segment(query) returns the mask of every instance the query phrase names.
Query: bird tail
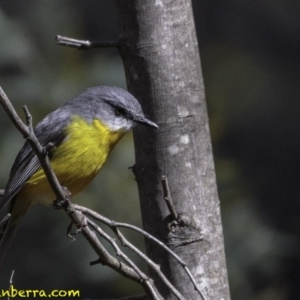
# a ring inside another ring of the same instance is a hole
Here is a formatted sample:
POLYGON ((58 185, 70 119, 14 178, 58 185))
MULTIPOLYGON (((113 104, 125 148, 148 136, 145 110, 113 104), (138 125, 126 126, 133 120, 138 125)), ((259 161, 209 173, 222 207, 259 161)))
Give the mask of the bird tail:
POLYGON ((16 233, 16 230, 18 226, 19 222, 21 218, 18 215, 17 219, 16 217, 13 213, 13 209, 15 205, 14 200, 10 208, 10 214, 8 214, 5 218, 9 217, 8 221, 5 222, 5 220, 1 221, 5 224, 2 224, 3 228, 1 231, 0 236, 0 273, 2 272, 4 264, 5 264, 5 258, 10 249, 11 246, 16 233))
POLYGON ((2 235, 0 243, 0 273, 3 269, 3 267, 5 262, 5 258, 11 247, 13 239, 15 235, 18 223, 12 222, 9 219, 7 226, 6 224, 5 230, 2 235))

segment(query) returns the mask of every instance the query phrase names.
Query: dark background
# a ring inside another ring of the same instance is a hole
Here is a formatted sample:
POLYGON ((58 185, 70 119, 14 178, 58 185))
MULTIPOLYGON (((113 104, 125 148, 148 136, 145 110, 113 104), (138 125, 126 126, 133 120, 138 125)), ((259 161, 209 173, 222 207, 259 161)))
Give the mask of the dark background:
MULTIPOLYGON (((194 10, 205 84, 224 228, 227 260, 232 299, 283 300, 300 300, 300 210, 299 206, 300 124, 299 92, 300 88, 300 2, 291 0, 281 1, 246 1, 234 0, 216 1, 194 0, 194 10)), ((0 0, 0 83, 19 112, 23 104, 28 105, 36 123, 46 114, 89 86, 102 85, 114 85, 126 87, 121 61, 115 49, 80 51, 57 46, 54 38, 58 34, 84 39, 117 40, 117 23, 113 2, 109 0, 22 1, 12 0, 0 0)), ((99 298, 123 296, 141 292, 137 285, 117 275, 106 267, 100 266, 89 267, 89 262, 97 258, 79 234, 73 244, 65 235, 69 222, 64 213, 47 207, 37 206, 29 211, 21 225, 0 281, 0 288, 8 288, 11 271, 15 269, 14 286, 20 289, 80 289, 82 297, 99 298)), ((76 197, 79 202, 113 219, 140 225, 139 205, 134 178, 128 168, 134 164, 134 152, 130 133, 114 150, 106 166, 88 190, 76 197)), ((10 168, 23 140, 1 109, 0 111, 0 185, 4 189, 10 168)), ((126 232, 135 243, 142 245, 142 239, 126 232)))

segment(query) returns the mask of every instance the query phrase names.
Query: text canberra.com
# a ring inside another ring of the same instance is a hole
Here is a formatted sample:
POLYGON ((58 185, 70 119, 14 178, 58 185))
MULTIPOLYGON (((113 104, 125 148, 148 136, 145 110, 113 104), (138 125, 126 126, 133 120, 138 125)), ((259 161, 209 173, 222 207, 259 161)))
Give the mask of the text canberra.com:
POLYGON ((70 298, 79 298, 80 296, 80 291, 78 290, 53 290, 49 292, 47 292, 44 290, 20 290, 16 289, 12 284, 7 290, 1 289, 0 290, 0 298, 4 297, 17 298, 70 298))

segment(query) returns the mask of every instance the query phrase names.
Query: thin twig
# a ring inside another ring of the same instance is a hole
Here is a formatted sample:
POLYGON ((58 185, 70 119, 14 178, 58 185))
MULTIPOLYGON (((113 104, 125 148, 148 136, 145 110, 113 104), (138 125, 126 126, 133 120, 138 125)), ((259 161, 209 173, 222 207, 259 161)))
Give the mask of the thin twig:
POLYGON ((87 220, 88 224, 90 224, 100 235, 101 236, 109 242, 115 250, 117 255, 123 259, 129 266, 135 270, 140 277, 142 281, 146 282, 145 283, 153 292, 154 299, 161 300, 163 299, 157 292, 156 288, 153 284, 152 280, 142 272, 130 258, 124 254, 118 246, 114 239, 112 238, 107 234, 94 222, 88 219, 87 220))
POLYGON ((202 300, 207 300, 198 286, 195 279, 187 266, 187 265, 178 255, 169 248, 162 242, 156 238, 140 228, 130 224, 118 222, 116 222, 105 217, 85 207, 78 205, 75 204, 74 207, 78 210, 94 219, 99 221, 103 223, 113 229, 116 228, 120 227, 121 228, 125 228, 133 230, 141 234, 147 238, 148 239, 156 243, 166 251, 173 257, 177 260, 179 264, 183 267, 193 284, 195 289, 199 294, 201 296, 202 300))
POLYGON ((116 41, 97 41, 81 40, 67 37, 59 35, 58 36, 57 34, 56 39, 58 45, 70 47, 79 49, 80 50, 84 50, 94 48, 107 48, 118 47, 119 43, 116 41))
MULTIPOLYGON (((13 269, 10 277, 9 285, 10 287, 9 289, 10 291, 13 284, 14 271, 13 269)), ((9 297, 8 297, 8 300, 11 298, 9 297)))
POLYGON ((160 270, 160 266, 156 264, 150 259, 141 251, 136 247, 129 242, 117 228, 114 228, 113 230, 121 242, 123 246, 127 247, 148 263, 148 264, 156 273, 166 285, 174 294, 179 299, 185 299, 179 292, 171 283, 160 270))
POLYGON ((11 286, 13 283, 14 270, 12 270, 12 271, 9 283, 10 283, 11 286))
POLYGON ((32 117, 26 105, 25 105, 22 107, 25 115, 28 128, 31 130, 33 129, 32 118, 32 117))

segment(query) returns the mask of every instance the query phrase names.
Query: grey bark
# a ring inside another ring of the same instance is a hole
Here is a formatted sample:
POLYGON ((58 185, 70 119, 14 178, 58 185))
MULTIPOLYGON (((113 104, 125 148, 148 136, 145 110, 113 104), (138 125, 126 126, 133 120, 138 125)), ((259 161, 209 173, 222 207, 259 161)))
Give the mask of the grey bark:
MULTIPOLYGON (((123 61, 129 90, 139 99, 146 114, 160 126, 159 130, 146 129, 141 126, 134 130, 134 137, 136 153, 136 163, 134 169, 140 195, 143 224, 146 230, 166 243, 187 263, 206 299, 230 299, 224 250, 220 211, 215 174, 200 60, 191 4, 191 0, 116 0, 118 16, 120 51, 123 61), (172 197, 180 217, 180 221, 172 222, 167 206, 163 199, 161 180, 162 174, 168 177, 172 197)), ((146 246, 148 256, 161 265, 163 270, 186 299, 201 299, 180 266, 158 247, 148 242, 146 246)), ((166 299, 175 299, 156 277, 152 273, 157 287, 166 299)))

